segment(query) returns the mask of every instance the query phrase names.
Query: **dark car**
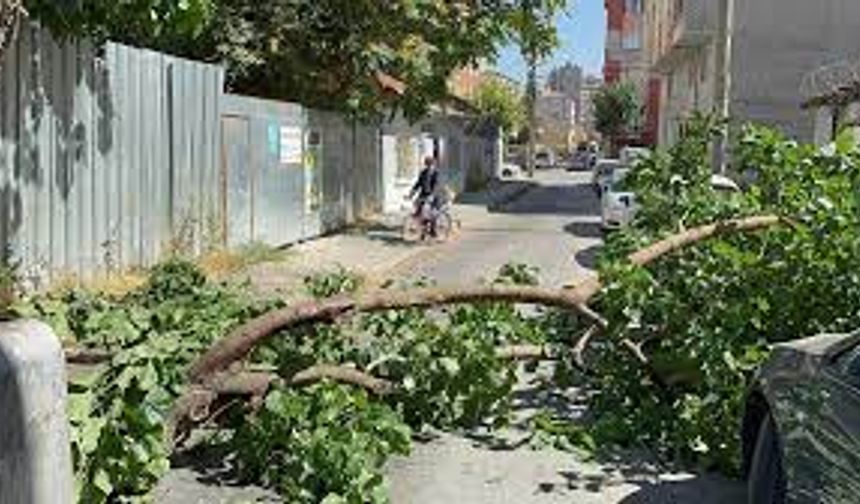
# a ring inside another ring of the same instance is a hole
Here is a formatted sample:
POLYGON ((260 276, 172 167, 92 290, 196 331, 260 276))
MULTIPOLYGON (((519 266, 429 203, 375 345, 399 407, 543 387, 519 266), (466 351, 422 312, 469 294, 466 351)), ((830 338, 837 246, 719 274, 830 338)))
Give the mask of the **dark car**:
POLYGON ((586 171, 593 168, 597 161, 597 155, 587 150, 579 150, 574 153, 571 161, 567 168, 570 171, 586 171))
POLYGON ((749 502, 757 504, 808 503, 860 503, 860 332, 848 335, 825 335, 779 345, 759 373, 747 400, 742 432, 744 463, 749 489, 749 502))

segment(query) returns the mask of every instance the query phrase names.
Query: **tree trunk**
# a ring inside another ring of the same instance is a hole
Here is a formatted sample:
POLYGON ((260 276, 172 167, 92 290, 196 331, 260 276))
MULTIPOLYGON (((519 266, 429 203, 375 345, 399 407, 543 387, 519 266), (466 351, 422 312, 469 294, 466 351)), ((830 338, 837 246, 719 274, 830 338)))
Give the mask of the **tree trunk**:
POLYGON ((537 135, 537 117, 536 113, 537 91, 537 58, 533 55, 528 55, 528 67, 527 98, 529 120, 529 133, 526 163, 529 177, 533 178, 535 174, 535 163, 537 135))

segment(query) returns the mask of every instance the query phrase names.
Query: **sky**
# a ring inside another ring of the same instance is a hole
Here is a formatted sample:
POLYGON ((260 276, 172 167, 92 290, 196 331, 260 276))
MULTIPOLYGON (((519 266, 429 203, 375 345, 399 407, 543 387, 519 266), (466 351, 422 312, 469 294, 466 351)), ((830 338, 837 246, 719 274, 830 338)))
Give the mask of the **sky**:
MULTIPOLYGON (((544 78, 551 69, 569 61, 582 66, 586 74, 601 75, 604 57, 604 40, 606 28, 606 17, 603 0, 574 0, 569 2, 573 6, 568 8, 569 13, 560 15, 557 25, 560 41, 560 46, 550 58, 539 68, 539 77, 544 78)), ((519 47, 509 46, 502 50, 495 65, 498 70, 507 75, 521 81, 525 81, 526 69, 525 64, 519 53, 519 47)))

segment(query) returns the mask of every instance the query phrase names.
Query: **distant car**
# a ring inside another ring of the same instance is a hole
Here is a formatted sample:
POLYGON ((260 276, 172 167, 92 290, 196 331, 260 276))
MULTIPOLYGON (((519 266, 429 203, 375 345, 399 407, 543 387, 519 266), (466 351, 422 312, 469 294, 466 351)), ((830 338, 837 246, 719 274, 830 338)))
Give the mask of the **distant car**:
POLYGON ((555 156, 552 152, 548 151, 540 151, 535 153, 534 158, 535 169, 550 169, 556 167, 556 161, 555 156))
POLYGON ((517 164, 508 162, 503 164, 501 170, 500 174, 502 178, 508 179, 515 178, 519 177, 522 173, 522 168, 517 164))
POLYGON ((712 188, 718 191, 729 192, 740 192, 741 190, 739 185, 735 181, 728 177, 721 175, 713 175, 711 178, 711 182, 712 188))
POLYGON ((846 335, 823 335, 776 346, 767 362, 761 367, 747 398, 741 435, 750 504, 819 503, 847 503, 860 501, 860 332, 846 335))
POLYGON ((570 171, 586 171, 592 169, 595 165, 597 161, 597 154, 588 150, 579 150, 574 153, 571 161, 567 168, 570 171))
POLYGON ((596 162, 592 175, 592 184, 599 197, 601 195, 603 190, 607 183, 611 181, 613 172, 617 169, 622 169, 623 166, 619 159, 601 159, 596 162))
MULTIPOLYGON (((601 194, 601 226, 604 231, 610 231, 624 228, 632 222, 638 210, 636 195, 632 192, 623 190, 621 186, 625 177, 629 170, 625 168, 616 168, 603 187, 601 194)), ((731 178, 720 175, 712 175, 711 180, 711 186, 715 191, 732 193, 741 191, 739 187, 731 178)))

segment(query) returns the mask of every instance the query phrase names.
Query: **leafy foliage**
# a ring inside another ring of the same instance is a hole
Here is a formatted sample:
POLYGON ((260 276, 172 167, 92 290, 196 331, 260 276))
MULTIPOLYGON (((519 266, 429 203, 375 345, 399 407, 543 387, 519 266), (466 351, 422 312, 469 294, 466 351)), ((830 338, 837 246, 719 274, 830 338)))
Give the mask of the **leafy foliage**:
POLYGON ((73 435, 72 448, 80 502, 95 503, 137 498, 146 494, 169 467, 164 427, 169 409, 182 390, 188 364, 219 336, 237 323, 271 308, 274 304, 256 302, 232 286, 209 284, 194 265, 180 260, 172 260, 154 268, 146 285, 120 299, 109 299, 78 291, 27 300, 17 308, 19 315, 43 318, 68 340, 83 346, 116 351, 109 365, 72 382, 69 409, 73 435))
POLYGON ((599 353, 599 378, 593 383, 597 391, 591 405, 596 420, 595 435, 600 441, 649 445, 672 457, 734 472, 739 467, 738 427, 751 374, 767 355, 767 344, 832 331, 845 331, 859 325, 860 281, 854 272, 858 269, 860 155, 850 142, 821 149, 787 140, 771 130, 749 126, 739 136, 732 167, 752 182, 742 194, 724 194, 711 187, 710 143, 719 128, 710 118, 698 117, 685 127, 685 136, 677 146, 638 165, 625 182, 643 206, 632 227, 609 240, 601 261, 601 273, 609 280, 597 307, 611 322, 608 338, 617 343, 626 338, 640 344, 652 362, 649 370, 610 344, 599 353), (724 235, 664 259, 646 269, 629 266, 623 258, 636 247, 679 230, 721 219, 767 213, 787 216, 793 224, 758 233, 724 235))
POLYGON ((200 38, 204 30, 213 19, 216 0, 89 0, 67 1, 45 0, 25 0, 24 4, 29 14, 59 36, 88 36, 100 40, 110 39, 128 44, 148 47, 174 53, 191 49, 200 38))
POLYGON ((341 386, 326 383, 303 390, 276 390, 267 396, 263 410, 240 426, 233 440, 244 477, 276 489, 291 503, 388 503, 381 471, 382 465, 391 454, 406 454, 409 450, 411 433, 394 411, 384 404, 374 401, 364 392, 341 386))
POLYGON ((639 96, 634 86, 626 82, 605 84, 594 96, 595 129, 615 144, 624 135, 630 132, 639 119, 640 109, 639 96))
MULTIPOLYGON (((323 383, 300 390, 278 388, 268 396, 261 411, 237 409, 217 446, 227 449, 244 479, 277 489, 290 502, 386 502, 381 466, 389 455, 408 451, 410 431, 428 428, 470 429, 482 425, 499 426, 509 421, 514 365, 495 356, 499 344, 543 340, 546 328, 507 304, 460 305, 446 311, 409 310, 366 315, 350 326, 303 328, 276 338, 252 355, 252 366, 274 366, 285 376, 318 363, 348 363, 400 385, 398 392, 382 400, 353 387, 323 383)), ((72 378, 69 409, 73 436, 72 450, 78 482, 79 502, 141 501, 170 467, 164 428, 172 403, 182 394, 188 364, 216 339, 238 324, 280 304, 256 301, 239 286, 210 283, 192 263, 174 259, 152 269, 145 285, 118 299, 77 291, 33 298, 18 306, 19 314, 43 319, 81 346, 113 350, 116 354, 106 366, 72 378)), ((307 278, 306 285, 311 295, 327 297, 353 291, 361 285, 358 277, 344 270, 307 278)), ((522 265, 507 265, 500 273, 499 283, 535 283, 537 271, 522 265)))
POLYGON ((525 105, 519 92, 506 83, 493 79, 486 81, 479 87, 475 101, 475 105, 483 116, 503 128, 506 133, 511 136, 516 136, 525 124, 526 114, 525 105))
POLYGON ((26 6, 32 16, 61 36, 90 36, 100 40, 108 39, 226 65, 230 89, 247 94, 299 102, 307 106, 334 109, 374 119, 393 108, 403 110, 410 119, 420 118, 432 103, 447 99, 447 80, 454 70, 494 57, 499 46, 513 39, 529 46, 529 51, 546 51, 555 46, 555 27, 550 15, 558 10, 564 0, 486 0, 476 1, 394 0, 273 0, 261 3, 248 0, 86 0, 66 3, 49 0, 26 0, 26 6), (405 83, 405 94, 391 93, 375 78, 383 72, 405 83))

